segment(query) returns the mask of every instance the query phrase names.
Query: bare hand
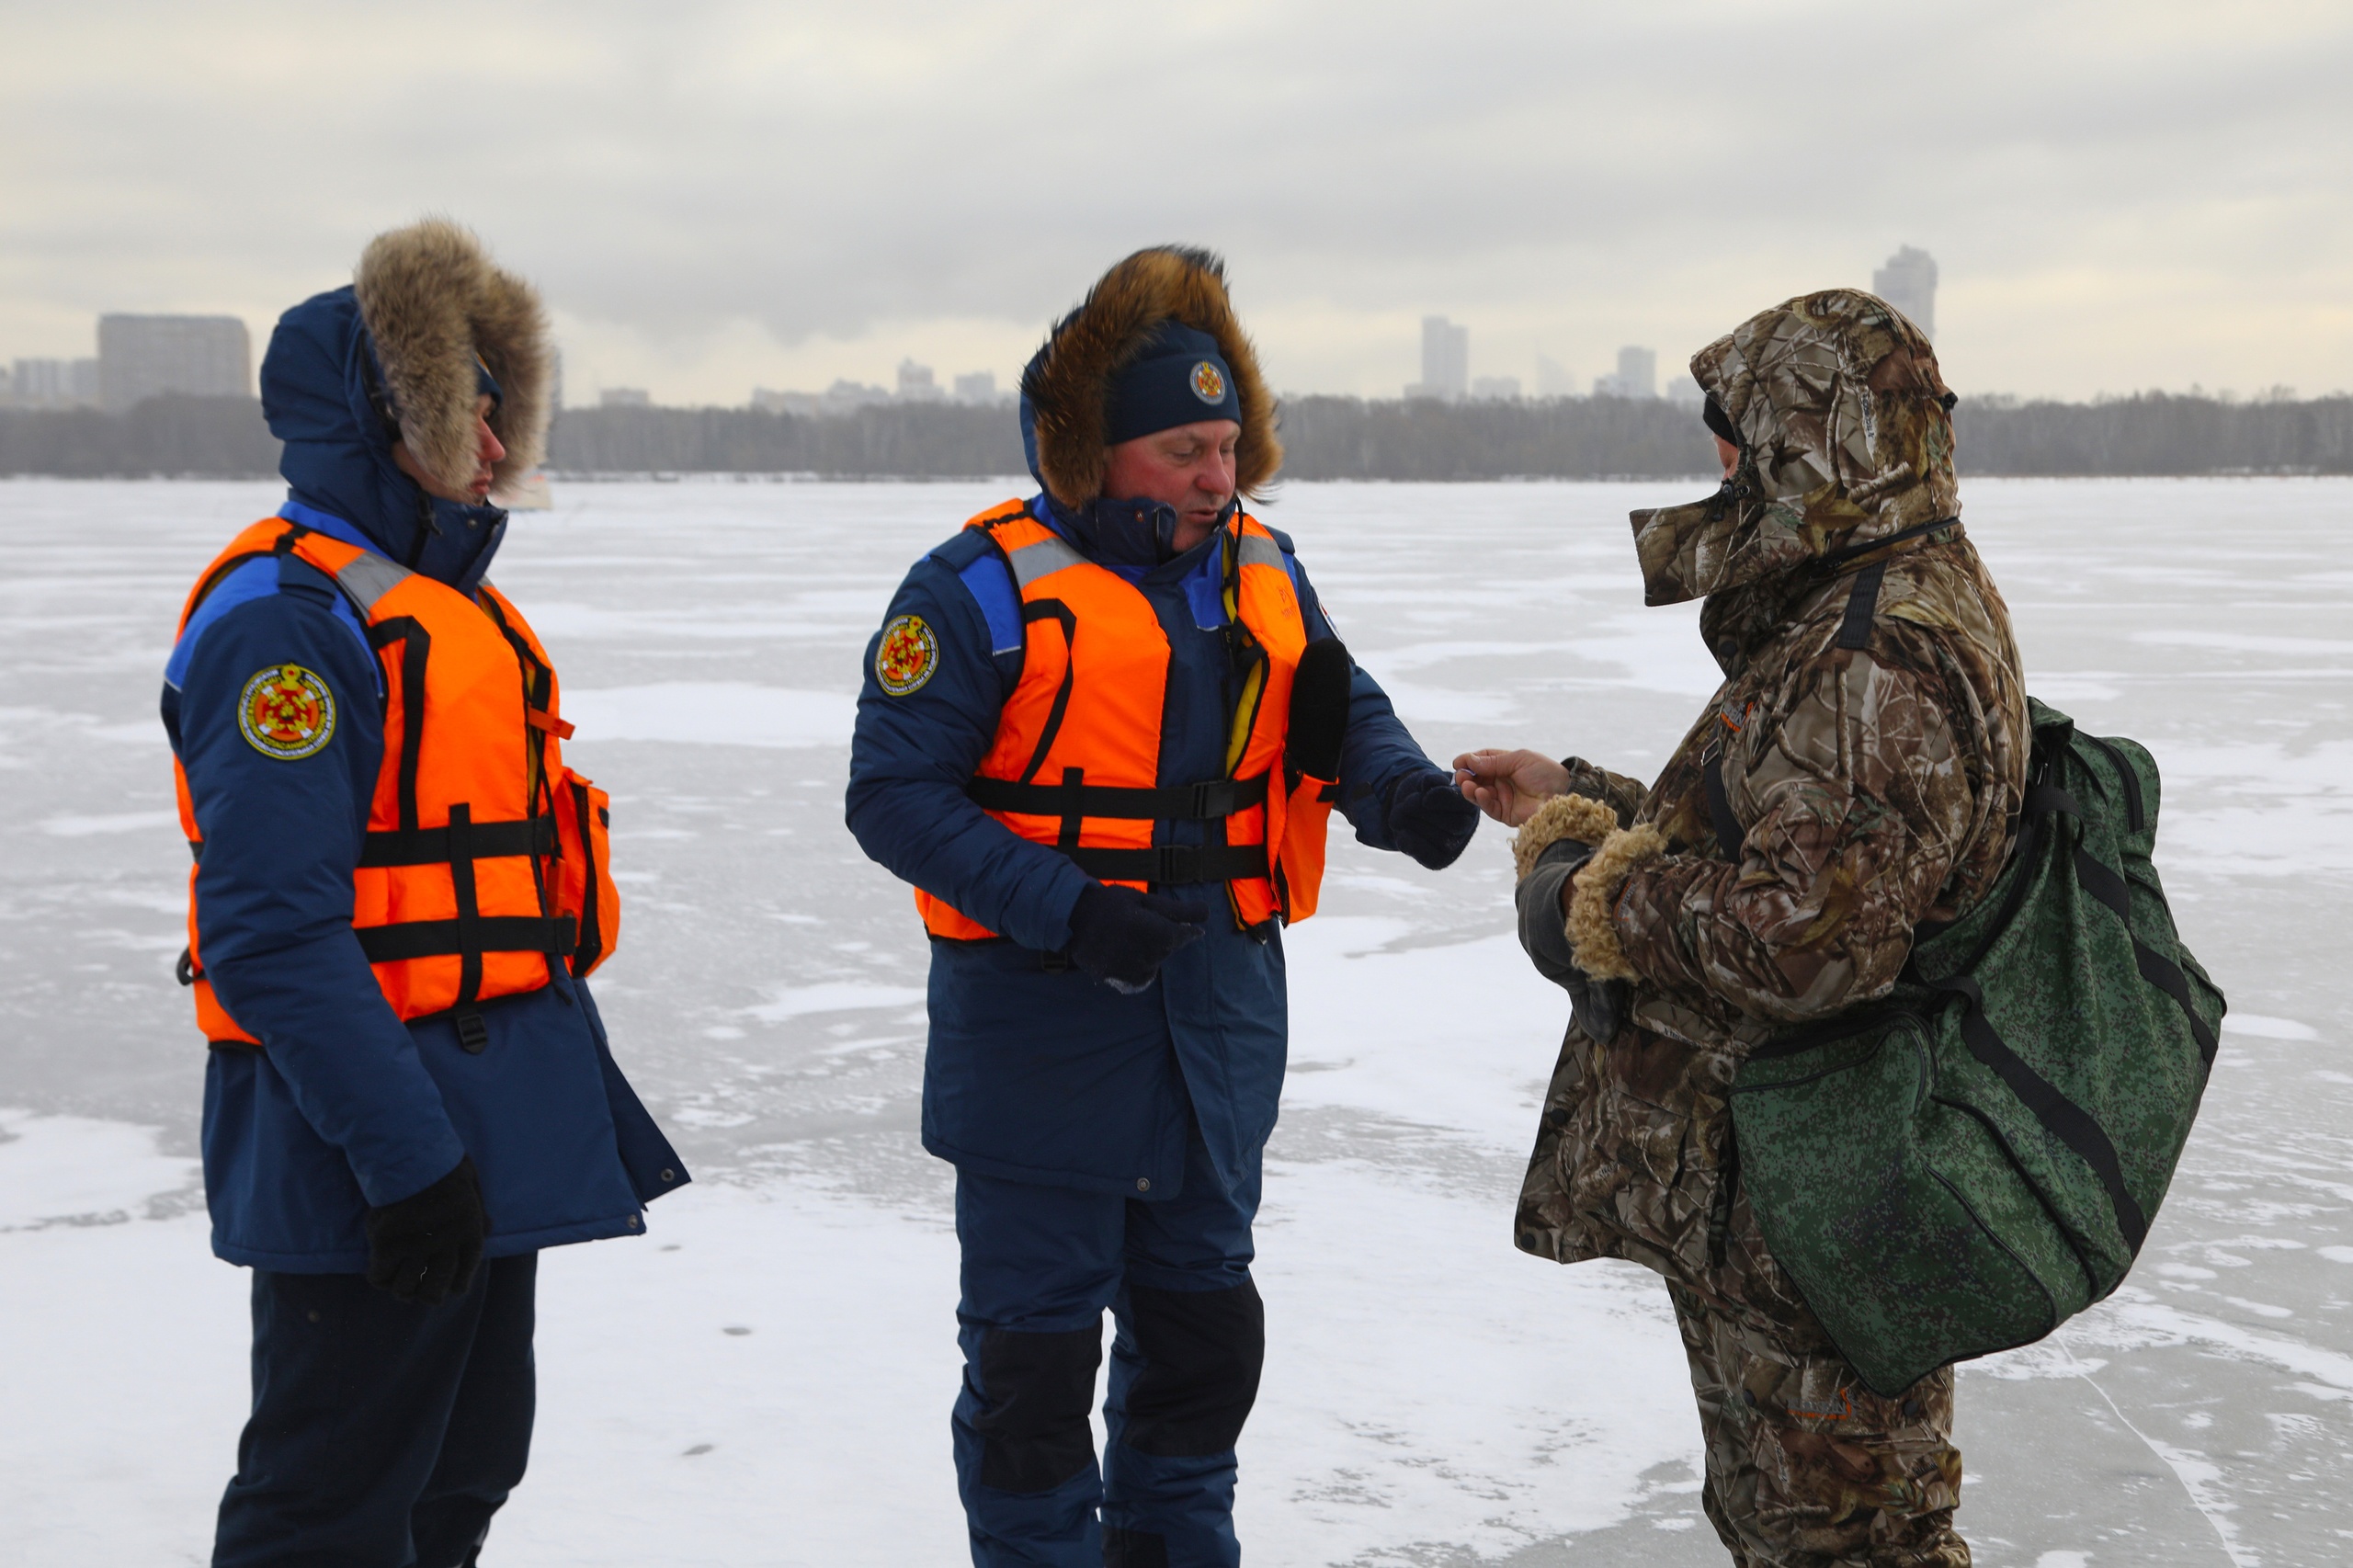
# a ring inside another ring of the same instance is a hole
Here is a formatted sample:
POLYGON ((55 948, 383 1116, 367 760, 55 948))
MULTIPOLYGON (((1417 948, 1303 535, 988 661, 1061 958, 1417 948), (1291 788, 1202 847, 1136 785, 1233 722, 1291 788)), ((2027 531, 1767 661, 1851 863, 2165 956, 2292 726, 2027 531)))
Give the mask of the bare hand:
POLYGON ((1557 761, 1532 751, 1486 748, 1464 754, 1455 759, 1456 781, 1461 792, 1488 816, 1513 828, 1523 824, 1547 799, 1566 792, 1570 781, 1567 770, 1557 761))

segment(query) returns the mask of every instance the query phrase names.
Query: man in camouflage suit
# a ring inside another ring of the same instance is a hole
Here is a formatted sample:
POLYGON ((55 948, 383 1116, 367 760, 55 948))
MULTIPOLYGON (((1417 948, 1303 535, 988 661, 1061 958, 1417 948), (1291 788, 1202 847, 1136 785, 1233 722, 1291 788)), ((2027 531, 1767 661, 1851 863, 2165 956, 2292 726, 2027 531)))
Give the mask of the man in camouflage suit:
POLYGON ((1824 290, 1764 312, 1692 358, 1727 472, 1708 501, 1631 515, 1649 605, 1704 598, 1699 626, 1726 678, 1652 787, 1582 761, 1498 750, 1459 758, 1464 793, 1515 826, 1522 939, 1540 971, 1570 990, 1576 1009, 1552 1079, 1518 1214, 1518 1245, 1563 1263, 1610 1256, 1643 1262, 1665 1276, 1688 1355, 1707 1444, 1705 1509, 1737 1563, 1918 1565, 1966 1568, 1969 1550, 1950 1526, 1960 1482, 1949 1367, 1891 1400, 1868 1392, 1768 1253, 1740 1185, 1726 1095, 1744 1054, 1777 1029, 1848 1009, 1890 989, 1921 925, 1952 920, 1987 891, 2006 863, 2030 745, 2022 678, 2005 607, 1959 523, 1947 392, 1926 338, 1881 300, 1853 290, 1824 290))

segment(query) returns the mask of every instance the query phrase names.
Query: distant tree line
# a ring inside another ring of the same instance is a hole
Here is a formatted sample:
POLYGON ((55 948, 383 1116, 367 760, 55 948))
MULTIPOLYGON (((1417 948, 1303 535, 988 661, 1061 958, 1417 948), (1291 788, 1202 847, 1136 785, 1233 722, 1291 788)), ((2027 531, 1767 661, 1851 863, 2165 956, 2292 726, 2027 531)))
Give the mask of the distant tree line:
POLYGON ((280 446, 264 425, 258 403, 251 398, 175 395, 150 398, 124 413, 109 414, 92 408, 0 411, 0 475, 40 475, 78 478, 156 476, 227 478, 275 475, 280 446))
POLYGON ((558 474, 604 475, 656 472, 731 472, 923 479, 1014 475, 1027 471, 1016 415, 1010 409, 940 403, 868 406, 843 415, 804 415, 747 409, 629 407, 565 410, 551 432, 549 468, 558 474))
MULTIPOLYGON (((1405 481, 1711 477, 1715 460, 1690 406, 1606 397, 1454 404, 1310 396, 1287 400, 1281 412, 1288 478, 1405 481)), ((1019 474, 1026 467, 1014 415, 1003 407, 919 404, 868 407, 845 415, 811 416, 733 409, 612 408, 565 411, 551 431, 549 468, 560 476, 741 472, 854 478, 961 478, 1019 474)), ((2353 472, 2353 397, 2245 402, 2155 392, 2082 403, 1964 397, 1955 413, 1957 449, 1963 475, 2168 475, 2353 472)), ((0 475, 263 477, 275 473, 278 450, 253 400, 172 396, 153 399, 126 413, 0 410, 0 475)))

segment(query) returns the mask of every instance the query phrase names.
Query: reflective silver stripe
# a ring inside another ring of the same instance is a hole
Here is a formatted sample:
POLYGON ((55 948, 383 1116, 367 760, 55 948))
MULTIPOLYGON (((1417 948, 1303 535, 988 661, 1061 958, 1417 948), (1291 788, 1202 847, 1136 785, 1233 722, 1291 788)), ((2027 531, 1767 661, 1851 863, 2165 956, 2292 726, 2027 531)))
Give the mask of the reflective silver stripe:
POLYGON ((1008 551, 1008 559, 1017 585, 1024 590, 1032 583, 1052 573, 1085 563, 1085 558, 1059 537, 1050 537, 1008 551))
POLYGON ((1240 540, 1240 563, 1245 566, 1256 565, 1285 569, 1282 550, 1272 539, 1245 532, 1240 540))
POLYGON ((376 603, 413 574, 410 570, 374 553, 363 551, 335 574, 338 585, 371 613, 376 603))

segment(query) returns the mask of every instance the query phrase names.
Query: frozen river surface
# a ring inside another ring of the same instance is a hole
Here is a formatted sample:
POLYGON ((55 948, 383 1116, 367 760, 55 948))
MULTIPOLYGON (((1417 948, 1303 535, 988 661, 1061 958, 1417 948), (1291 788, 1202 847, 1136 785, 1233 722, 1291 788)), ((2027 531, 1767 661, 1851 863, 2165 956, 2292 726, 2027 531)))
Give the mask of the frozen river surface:
MULTIPOLYGON (((945 1565, 964 1560, 946 1444, 956 1365, 949 1174, 916 1145, 925 947, 905 891, 863 859, 839 822, 860 650, 904 565, 1006 486, 688 483, 562 486, 554 513, 519 517, 495 574, 532 617, 564 671, 574 761, 611 789, 627 937, 597 982, 620 1056, 700 1177, 652 1212, 650 1239, 551 1253, 541 1276, 541 1420, 532 1474, 495 1528, 498 1564, 945 1565)), ((2331 1563, 2353 1558, 2353 995, 2345 948, 2353 870, 2353 484, 2330 481, 1973 483, 1965 518, 2014 610, 2033 690, 2095 729, 2148 743, 2167 779, 2158 857, 2185 935, 2233 1004, 2201 1125, 2138 1267, 2117 1296, 2043 1345, 1962 1369, 1963 1525, 1986 1568, 2331 1563)), ((1701 1564, 1724 1561, 1698 1508, 1697 1424, 1663 1290, 1630 1266, 1552 1267, 1511 1249, 1510 1208, 1566 1011, 1509 936, 1506 837, 1490 827, 1447 874, 1341 844, 1322 916, 1292 932, 1293 1072, 1271 1150, 1258 1268, 1272 1339, 1263 1397, 1244 1441, 1240 1529, 1254 1562, 1279 1564, 1701 1564)), ((110 1566, 202 1562, 244 1408, 244 1274, 209 1258, 193 1164, 203 1052, 173 981, 186 875, 154 698, 176 611, 195 571, 278 494, 262 485, 0 483, 0 1342, 7 1355, 0 1501, 13 1562, 110 1566)), ((1647 776, 1716 681, 1686 610, 1643 610, 1624 514, 1688 485, 1293 486, 1267 515, 1293 534, 1343 631, 1435 756, 1481 743, 1574 751, 1647 776)))

